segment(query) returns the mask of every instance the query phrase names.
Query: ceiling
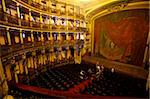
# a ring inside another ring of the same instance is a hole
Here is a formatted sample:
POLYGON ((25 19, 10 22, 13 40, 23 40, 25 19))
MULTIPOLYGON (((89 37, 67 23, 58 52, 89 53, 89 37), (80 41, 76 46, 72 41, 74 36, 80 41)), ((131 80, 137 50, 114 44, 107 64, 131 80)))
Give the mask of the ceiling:
POLYGON ((101 2, 105 1, 107 0, 60 0, 61 2, 65 2, 71 4, 77 5, 81 7, 85 7, 85 8, 89 6, 90 5, 91 6, 101 2))
POLYGON ((81 7, 86 13, 94 10, 95 9, 105 5, 112 2, 117 1, 119 0, 57 0, 63 2, 70 4, 73 4, 81 7))

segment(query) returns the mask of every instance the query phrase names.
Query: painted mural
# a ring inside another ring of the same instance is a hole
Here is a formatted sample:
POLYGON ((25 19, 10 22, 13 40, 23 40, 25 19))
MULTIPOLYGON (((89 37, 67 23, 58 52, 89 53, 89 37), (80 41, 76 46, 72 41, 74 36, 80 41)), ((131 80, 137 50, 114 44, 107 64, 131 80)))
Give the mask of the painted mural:
POLYGON ((149 27, 149 14, 148 10, 130 10, 128 11, 116 12, 112 14, 110 14, 106 16, 101 17, 95 20, 95 40, 94 47, 95 54, 97 54, 107 59, 121 62, 126 63, 137 65, 141 65, 143 60, 146 43, 148 35, 149 27))

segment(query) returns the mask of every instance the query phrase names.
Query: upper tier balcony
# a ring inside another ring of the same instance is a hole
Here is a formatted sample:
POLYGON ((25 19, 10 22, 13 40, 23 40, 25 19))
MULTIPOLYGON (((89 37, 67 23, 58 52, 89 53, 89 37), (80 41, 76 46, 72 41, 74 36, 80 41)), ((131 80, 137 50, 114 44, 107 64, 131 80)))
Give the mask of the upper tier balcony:
POLYGON ((80 27, 73 26, 75 27, 61 25, 55 25, 43 23, 37 22, 32 21, 28 20, 21 19, 16 16, 12 16, 12 15, 6 13, 0 12, 0 23, 6 25, 11 26, 15 26, 15 28, 17 24, 19 28, 20 26, 23 27, 28 28, 26 27, 31 28, 38 28, 43 29, 56 30, 60 30, 64 31, 65 30, 66 32, 67 28, 67 26, 69 31, 86 31, 86 28, 80 27))

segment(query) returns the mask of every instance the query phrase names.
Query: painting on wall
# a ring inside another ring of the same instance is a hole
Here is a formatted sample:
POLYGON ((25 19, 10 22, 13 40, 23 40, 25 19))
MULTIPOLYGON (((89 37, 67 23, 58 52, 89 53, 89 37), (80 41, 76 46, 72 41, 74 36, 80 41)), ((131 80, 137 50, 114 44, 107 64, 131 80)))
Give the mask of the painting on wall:
POLYGON ((130 11, 125 11, 117 12, 110 14, 106 16, 101 17, 95 20, 95 28, 94 49, 95 54, 99 53, 99 56, 101 56, 109 60, 117 61, 121 62, 126 63, 137 65, 141 65, 143 60, 146 43, 148 35, 149 27, 149 21, 148 14, 149 14, 148 10, 128 10, 130 11))

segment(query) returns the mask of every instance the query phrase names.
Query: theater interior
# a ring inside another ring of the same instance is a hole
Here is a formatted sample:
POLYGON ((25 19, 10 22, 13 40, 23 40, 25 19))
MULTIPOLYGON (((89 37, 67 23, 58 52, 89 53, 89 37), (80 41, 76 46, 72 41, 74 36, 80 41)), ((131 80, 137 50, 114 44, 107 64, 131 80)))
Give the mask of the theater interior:
POLYGON ((149 65, 150 61, 149 46, 150 39, 149 26, 149 8, 150 0, 0 0, 0 99, 54 99, 52 98, 75 99, 77 98, 82 99, 125 99, 149 99, 150 79, 150 75, 149 73, 150 69, 149 65))

